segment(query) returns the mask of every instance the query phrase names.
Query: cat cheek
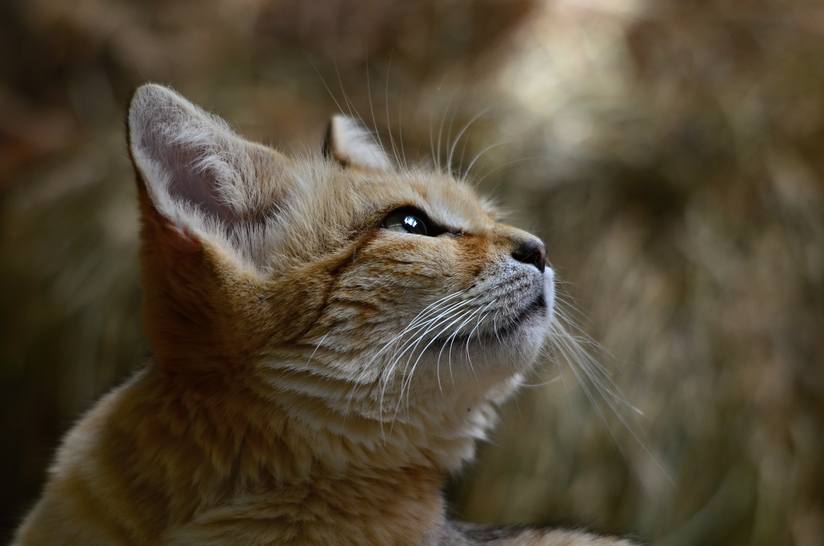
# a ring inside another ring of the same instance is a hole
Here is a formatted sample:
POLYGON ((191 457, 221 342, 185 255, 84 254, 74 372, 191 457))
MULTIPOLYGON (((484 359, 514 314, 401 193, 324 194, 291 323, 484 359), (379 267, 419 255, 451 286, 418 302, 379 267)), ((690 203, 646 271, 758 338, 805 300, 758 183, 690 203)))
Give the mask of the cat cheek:
POLYGON ((462 237, 456 241, 458 247, 455 252, 456 258, 456 270, 468 283, 472 283, 487 270, 494 260, 491 242, 483 237, 468 235, 462 237))

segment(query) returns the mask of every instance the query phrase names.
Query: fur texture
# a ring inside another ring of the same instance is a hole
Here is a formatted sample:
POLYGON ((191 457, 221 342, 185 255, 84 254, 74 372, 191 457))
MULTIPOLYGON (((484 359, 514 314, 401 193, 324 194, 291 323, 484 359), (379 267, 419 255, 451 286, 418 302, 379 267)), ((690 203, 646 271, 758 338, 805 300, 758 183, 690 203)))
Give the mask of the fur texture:
POLYGON ((493 424, 494 406, 511 393, 535 359, 547 333, 553 305, 553 271, 544 265, 543 245, 534 236, 498 222, 495 210, 477 197, 469 185, 440 172, 394 169, 386 155, 354 120, 337 116, 331 123, 322 155, 292 159, 235 135, 225 124, 163 86, 145 85, 135 93, 128 117, 130 149, 137 174, 142 225, 142 275, 145 329, 154 353, 145 369, 100 401, 65 437, 41 499, 17 533, 19 545, 81 544, 258 545, 281 544, 500 544, 599 545, 628 543, 564 531, 492 531, 447 524, 440 490, 445 476, 473 456, 473 444, 493 424), (398 209, 414 211, 439 231, 431 237, 388 228, 383 219, 398 209))

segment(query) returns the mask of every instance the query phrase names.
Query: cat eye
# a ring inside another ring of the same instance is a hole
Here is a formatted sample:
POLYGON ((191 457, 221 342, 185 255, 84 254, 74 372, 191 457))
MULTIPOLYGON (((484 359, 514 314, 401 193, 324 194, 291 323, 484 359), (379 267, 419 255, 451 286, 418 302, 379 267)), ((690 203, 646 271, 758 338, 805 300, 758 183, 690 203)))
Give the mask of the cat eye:
POLYGON ((418 235, 424 235, 435 236, 443 232, 443 230, 434 225, 423 212, 413 207, 404 207, 389 213, 382 223, 381 227, 392 231, 405 232, 418 235))

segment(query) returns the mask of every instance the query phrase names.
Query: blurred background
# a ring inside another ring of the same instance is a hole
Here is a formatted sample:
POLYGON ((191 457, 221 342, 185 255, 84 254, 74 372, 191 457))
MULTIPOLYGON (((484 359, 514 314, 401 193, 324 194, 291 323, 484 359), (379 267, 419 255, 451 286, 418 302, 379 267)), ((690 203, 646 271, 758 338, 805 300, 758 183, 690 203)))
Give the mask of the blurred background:
POLYGON ((513 212, 511 221, 543 236, 562 283, 562 311, 581 328, 567 327, 593 357, 565 359, 557 347, 520 395, 503 409, 501 424, 472 465, 448 487, 456 517, 480 522, 562 524, 636 536, 656 545, 824 545, 824 19, 824 5, 804 0, 393 0, 200 0, 131 2, 104 0, 6 0, 0 3, 0 435, 0 540, 5 540, 36 496, 60 437, 95 399, 145 361, 148 351, 140 329, 135 190, 124 138, 125 109, 132 89, 146 80, 166 83, 230 121, 243 135, 292 151, 319 146, 327 117, 338 109, 355 111, 415 160, 444 162, 452 148, 452 166, 513 212))

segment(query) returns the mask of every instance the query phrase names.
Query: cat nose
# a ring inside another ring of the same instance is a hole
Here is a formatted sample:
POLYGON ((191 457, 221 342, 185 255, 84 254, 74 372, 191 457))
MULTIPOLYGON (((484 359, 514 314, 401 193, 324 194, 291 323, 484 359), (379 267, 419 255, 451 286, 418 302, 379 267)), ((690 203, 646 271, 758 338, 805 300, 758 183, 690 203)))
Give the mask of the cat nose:
POLYGON ((545 270, 546 252, 545 246, 543 242, 536 238, 530 238, 517 243, 511 255, 516 260, 523 263, 535 266, 542 274, 545 270))

